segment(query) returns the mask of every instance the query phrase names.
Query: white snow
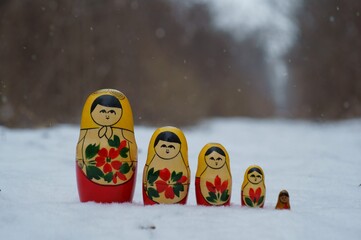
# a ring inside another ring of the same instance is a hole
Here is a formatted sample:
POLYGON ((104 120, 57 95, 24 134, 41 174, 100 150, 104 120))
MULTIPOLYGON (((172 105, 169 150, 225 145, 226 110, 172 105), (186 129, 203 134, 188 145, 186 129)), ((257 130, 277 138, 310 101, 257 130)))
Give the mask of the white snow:
POLYGON ((75 147, 79 132, 78 126, 62 125, 45 129, 11 129, 0 127, 0 239, 114 239, 223 239, 349 239, 361 239, 361 120, 351 120, 324 124, 298 121, 280 120, 228 119, 214 119, 184 130, 189 146, 189 160, 192 173, 192 181, 187 206, 171 205, 143 206, 140 184, 149 141, 155 127, 136 126, 135 132, 139 150, 139 167, 133 204, 111 204, 79 203, 75 175, 75 147), (232 205, 228 207, 196 207, 194 181, 199 150, 208 142, 219 142, 225 146, 230 156, 233 179, 232 205), (252 164, 258 164, 264 169, 267 191, 265 209, 253 209, 240 206, 240 190, 245 169, 252 164), (278 194, 283 189, 288 189, 292 211, 274 209, 278 194))

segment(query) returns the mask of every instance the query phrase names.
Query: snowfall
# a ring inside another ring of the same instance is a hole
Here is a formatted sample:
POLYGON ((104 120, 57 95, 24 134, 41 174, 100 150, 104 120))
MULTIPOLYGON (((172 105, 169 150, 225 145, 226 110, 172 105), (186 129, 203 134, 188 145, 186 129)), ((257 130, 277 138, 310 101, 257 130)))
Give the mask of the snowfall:
POLYGON ((261 120, 241 118, 232 119, 212 119, 191 127, 182 128, 188 141, 188 152, 192 178, 187 205, 166 205, 144 206, 141 191, 142 173, 146 158, 149 141, 156 127, 135 126, 135 132, 138 148, 138 173, 133 202, 124 204, 100 204, 92 202, 81 203, 78 196, 75 173, 75 148, 79 132, 79 125, 62 125, 38 129, 12 129, 0 127, 0 239, 15 239, 173 239, 208 239, 328 239, 361 239, 361 119, 322 123, 277 119, 261 120), (218 142, 225 146, 230 156, 233 185, 230 207, 204 207, 196 205, 194 181, 199 151, 207 142, 218 142), (265 173, 266 195, 265 206, 262 210, 240 206, 240 190, 246 168, 253 164, 261 165, 265 173), (289 190, 291 210, 274 210, 281 189, 289 190))

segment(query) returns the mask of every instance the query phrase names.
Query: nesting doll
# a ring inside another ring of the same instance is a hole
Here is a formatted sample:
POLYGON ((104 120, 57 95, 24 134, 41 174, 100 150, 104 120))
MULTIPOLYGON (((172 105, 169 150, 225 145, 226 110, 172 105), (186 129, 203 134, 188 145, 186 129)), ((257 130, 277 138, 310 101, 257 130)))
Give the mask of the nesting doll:
POLYGON ((278 200, 276 205, 275 209, 290 209, 289 196, 288 192, 286 190, 282 190, 279 194, 278 200))
POLYGON ((229 156, 225 148, 221 144, 215 143, 209 143, 204 146, 200 152, 198 159, 198 165, 197 169, 195 183, 197 205, 201 205, 210 206, 214 205, 215 206, 230 205, 231 192, 232 188, 232 179, 230 169, 229 156))
POLYGON ((264 173, 261 167, 260 167, 256 165, 251 165, 253 166, 248 167, 245 173, 241 191, 241 200, 242 206, 256 207, 260 207, 261 208, 264 206, 266 189, 265 184, 264 177, 264 173))
POLYGON ((91 201, 100 202, 131 202, 133 197, 136 176, 137 164, 137 146, 135 140, 132 111, 128 100, 124 94, 116 90, 110 89, 102 89, 91 94, 87 99, 83 108, 80 133, 76 151, 76 173, 79 196, 81 202, 91 201))
POLYGON ((181 204, 185 204, 187 200, 190 178, 190 171, 188 162, 187 143, 184 135, 180 129, 173 127, 163 127, 156 130, 152 136, 149 145, 147 158, 143 174, 143 199, 145 205, 160 204, 173 204, 177 203, 181 204))

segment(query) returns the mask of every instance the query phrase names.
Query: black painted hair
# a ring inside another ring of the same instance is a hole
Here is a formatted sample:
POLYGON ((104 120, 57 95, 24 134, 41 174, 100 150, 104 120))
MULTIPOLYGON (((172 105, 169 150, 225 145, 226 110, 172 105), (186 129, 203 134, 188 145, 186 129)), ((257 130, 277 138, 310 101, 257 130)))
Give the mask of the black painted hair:
POLYGON ((248 174, 249 174, 254 171, 258 172, 259 174, 263 175, 260 169, 256 167, 252 168, 248 171, 247 175, 248 174))
POLYGON ((290 197, 289 196, 289 195, 287 191, 281 191, 279 195, 279 197, 284 196, 290 197))
POLYGON ((205 156, 207 156, 213 152, 214 151, 215 151, 221 155, 225 157, 226 155, 225 153, 221 148, 217 147, 212 147, 210 148, 206 151, 205 156))
POLYGON ((120 102, 115 96, 111 95, 100 95, 102 96, 97 97, 92 104, 90 113, 91 112, 93 112, 93 111, 98 104, 102 106, 108 107, 112 107, 121 108, 122 110, 122 106, 120 102))
POLYGON ((177 143, 181 144, 181 142, 178 136, 175 134, 169 131, 165 131, 165 132, 160 133, 155 140, 154 144, 154 148, 157 145, 160 140, 166 141, 169 142, 177 143))

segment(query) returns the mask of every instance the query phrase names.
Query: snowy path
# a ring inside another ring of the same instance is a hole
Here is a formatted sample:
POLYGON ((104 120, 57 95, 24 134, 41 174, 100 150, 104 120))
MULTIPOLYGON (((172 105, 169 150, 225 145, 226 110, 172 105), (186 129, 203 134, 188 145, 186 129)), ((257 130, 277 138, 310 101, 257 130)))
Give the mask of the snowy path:
POLYGON ((77 194, 74 165, 75 147, 79 132, 77 126, 64 125, 46 129, 28 130, 0 128, 0 239, 98 239, 102 238, 109 239, 230 239, 361 239, 361 120, 346 121, 335 123, 320 124, 298 121, 237 119, 216 119, 191 128, 183 129, 187 138, 189 150, 189 160, 192 173, 192 181, 187 205, 183 206, 177 205, 143 206, 140 185, 150 137, 155 128, 138 126, 135 130, 139 151, 137 182, 133 204, 108 204, 80 203, 77 194), (221 142, 229 152, 233 177, 232 207, 196 207, 194 187, 194 178, 199 150, 208 142, 221 142), (248 209, 240 206, 240 190, 245 169, 252 164, 258 164, 264 169, 267 191, 265 209, 248 209), (287 189, 290 194, 291 211, 274 211, 280 189, 287 189))

